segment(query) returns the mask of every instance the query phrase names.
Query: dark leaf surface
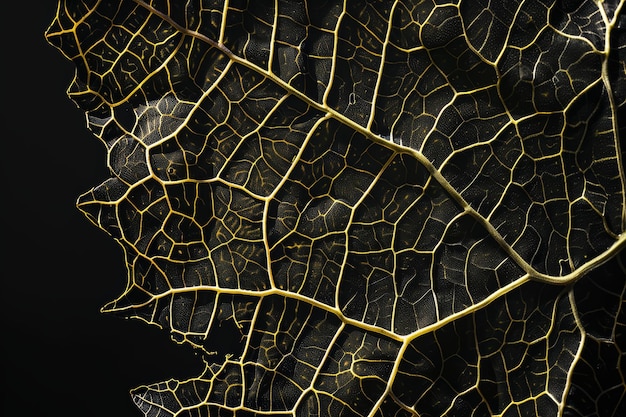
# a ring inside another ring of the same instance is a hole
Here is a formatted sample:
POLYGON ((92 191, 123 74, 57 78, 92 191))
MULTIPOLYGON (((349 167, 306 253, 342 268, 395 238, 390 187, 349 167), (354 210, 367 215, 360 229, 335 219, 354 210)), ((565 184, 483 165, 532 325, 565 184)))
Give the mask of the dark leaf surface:
POLYGON ((195 345, 207 368, 196 378, 152 384, 134 389, 133 399, 145 416, 484 416, 617 416, 626 410, 626 386, 624 373, 626 268, 624 262, 626 216, 623 153, 626 65, 623 2, 515 1, 345 1, 299 2, 277 1, 66 1, 62 1, 46 36, 77 68, 68 94, 87 114, 88 126, 106 147, 111 178, 79 197, 78 208, 122 245, 128 269, 127 289, 104 310, 141 319, 170 331, 175 341, 195 345))

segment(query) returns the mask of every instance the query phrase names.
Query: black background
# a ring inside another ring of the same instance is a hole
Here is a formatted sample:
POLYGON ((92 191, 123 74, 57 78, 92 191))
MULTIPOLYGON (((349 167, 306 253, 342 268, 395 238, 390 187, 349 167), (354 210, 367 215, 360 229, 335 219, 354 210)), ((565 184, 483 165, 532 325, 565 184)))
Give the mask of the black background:
POLYGON ((76 198, 108 177, 104 146, 86 128, 84 115, 65 94, 74 73, 74 66, 44 40, 44 32, 56 13, 56 2, 52 0, 14 1, 3 4, 2 55, 0 67, 2 72, 2 149, 0 154, 2 169, 2 250, 2 335, 3 417, 142 416, 132 403, 128 390, 136 386, 166 380, 171 377, 184 378, 199 374, 201 370, 199 359, 193 356, 191 349, 171 342, 166 332, 138 320, 127 320, 99 313, 100 307, 121 293, 127 283, 122 248, 105 233, 89 222, 75 206, 76 198))

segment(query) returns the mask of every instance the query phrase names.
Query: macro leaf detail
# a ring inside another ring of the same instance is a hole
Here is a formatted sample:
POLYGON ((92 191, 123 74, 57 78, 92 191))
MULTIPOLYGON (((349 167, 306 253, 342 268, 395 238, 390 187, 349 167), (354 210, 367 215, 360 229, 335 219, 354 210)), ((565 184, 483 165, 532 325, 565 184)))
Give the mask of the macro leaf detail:
POLYGON ((624 1, 338 1, 86 1, 62 0, 46 36, 77 68, 68 94, 86 114, 88 127, 106 148, 110 178, 79 197, 78 206, 93 223, 107 232, 122 246, 128 271, 126 291, 102 310, 156 324, 171 333, 174 342, 192 344, 207 366, 198 377, 139 386, 131 395, 145 417, 274 415, 279 416, 617 416, 626 411, 625 355, 626 227, 626 177, 624 173, 626 78, 624 1))

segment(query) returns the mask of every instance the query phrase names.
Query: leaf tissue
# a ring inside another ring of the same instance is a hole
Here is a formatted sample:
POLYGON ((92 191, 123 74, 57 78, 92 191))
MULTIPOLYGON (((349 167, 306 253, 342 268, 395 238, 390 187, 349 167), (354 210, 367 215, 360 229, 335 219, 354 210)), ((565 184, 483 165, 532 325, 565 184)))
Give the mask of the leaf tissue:
POLYGON ((57 14, 45 35, 77 68, 68 95, 86 113, 88 127, 106 148, 110 178, 78 198, 78 208, 122 245, 128 272, 126 291, 102 310, 143 320, 169 331, 175 342, 192 344, 207 365, 198 377, 155 383, 133 389, 133 401, 146 417, 219 416, 333 417, 486 416, 626 416, 626 224, 625 185, 626 31, 625 1, 517 0, 329 0, 321 1, 253 0, 60 0, 57 14))

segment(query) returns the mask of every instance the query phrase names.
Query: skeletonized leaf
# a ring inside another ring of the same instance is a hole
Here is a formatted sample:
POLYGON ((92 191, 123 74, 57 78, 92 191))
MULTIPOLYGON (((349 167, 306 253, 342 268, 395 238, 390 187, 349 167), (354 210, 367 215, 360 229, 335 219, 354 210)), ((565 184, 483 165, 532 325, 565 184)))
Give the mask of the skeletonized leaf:
POLYGON ((124 249, 128 271, 127 290, 103 310, 141 319, 170 331, 174 340, 195 345, 207 364, 201 376, 185 381, 172 380, 136 388, 132 397, 145 416, 480 416, 616 416, 626 410, 625 358, 626 222, 624 159, 626 76, 624 1, 332 1, 83 1, 61 0, 47 38, 77 65, 69 95, 87 115, 88 126, 106 146, 111 177, 79 198, 78 205, 91 221, 114 237, 124 249))

